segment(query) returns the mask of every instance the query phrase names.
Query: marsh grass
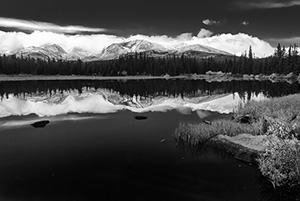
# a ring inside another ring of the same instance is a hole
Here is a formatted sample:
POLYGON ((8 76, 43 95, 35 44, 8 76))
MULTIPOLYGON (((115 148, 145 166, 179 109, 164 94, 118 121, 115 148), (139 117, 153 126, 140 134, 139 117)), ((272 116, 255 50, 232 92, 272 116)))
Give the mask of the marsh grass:
POLYGON ((248 115, 253 123, 253 126, 259 126, 255 129, 260 129, 260 134, 275 134, 281 138, 286 138, 294 136, 299 136, 300 128, 300 93, 295 95, 290 95, 288 96, 261 101, 251 101, 245 104, 244 107, 240 106, 234 115, 236 119, 242 116, 248 115), (288 135, 290 136, 283 136, 288 135))
POLYGON ((233 115, 235 120, 220 120, 214 121, 210 124, 200 123, 187 123, 181 122, 175 132, 175 137, 180 140, 182 140, 189 144, 195 145, 200 144, 215 136, 220 134, 230 136, 234 136, 239 134, 246 133, 254 135, 265 134, 269 135, 274 134, 281 138, 299 137, 300 127, 300 93, 295 95, 291 95, 279 98, 275 98, 261 101, 251 101, 238 108, 233 115), (250 118, 250 124, 241 124, 239 121, 240 117, 243 117, 246 116, 250 118))
POLYGON ((175 132, 175 135, 176 139, 183 141, 188 144, 195 145, 203 143, 217 135, 221 134, 229 136, 233 136, 244 133, 247 133, 255 135, 255 134, 259 133, 258 126, 253 126, 249 124, 241 124, 233 121, 227 120, 218 120, 211 123, 212 124, 200 123, 187 123, 181 122, 177 128, 175 132))
POLYGON ((270 99, 261 101, 250 101, 243 106, 240 106, 237 110, 235 114, 237 116, 249 115, 256 121, 267 116, 267 117, 271 118, 278 119, 285 121, 292 121, 294 117, 300 116, 300 94, 295 94, 297 95, 291 95, 283 97, 270 99))

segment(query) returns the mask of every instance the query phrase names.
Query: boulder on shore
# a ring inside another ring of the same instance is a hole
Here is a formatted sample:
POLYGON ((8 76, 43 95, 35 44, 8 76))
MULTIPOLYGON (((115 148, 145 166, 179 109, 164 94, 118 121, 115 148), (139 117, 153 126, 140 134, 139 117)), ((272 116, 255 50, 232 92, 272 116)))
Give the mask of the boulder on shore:
POLYGON ((272 141, 275 137, 273 136, 262 135, 254 136, 250 134, 241 134, 233 137, 222 135, 218 135, 207 142, 208 146, 212 146, 225 151, 230 154, 231 154, 237 159, 250 163, 257 163, 257 158, 259 154, 263 152, 266 148, 267 144, 266 142, 270 140, 272 141))

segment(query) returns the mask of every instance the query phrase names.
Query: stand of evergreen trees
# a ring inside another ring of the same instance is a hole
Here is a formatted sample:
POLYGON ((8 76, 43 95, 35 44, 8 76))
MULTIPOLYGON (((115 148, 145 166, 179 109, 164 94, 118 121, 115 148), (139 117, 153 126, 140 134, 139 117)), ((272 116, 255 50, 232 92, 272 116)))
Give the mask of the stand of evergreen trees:
POLYGON ((297 76, 300 72, 300 57, 298 53, 296 45, 285 48, 278 44, 274 54, 269 57, 260 59, 253 56, 251 46, 248 52, 239 57, 235 56, 225 57, 212 57, 199 59, 195 57, 191 57, 184 55, 178 56, 174 55, 162 57, 153 57, 146 54, 148 53, 136 53, 120 57, 119 59, 106 61, 83 62, 80 60, 75 61, 51 60, 47 60, 28 58, 19 58, 14 55, 7 56, 3 54, 0 58, 0 74, 8 74, 6 75, 19 74, 46 75, 90 75, 113 76, 140 75, 149 75, 158 76, 167 74, 171 75, 192 74, 204 74, 208 71, 221 71, 225 73, 231 73, 235 75, 250 74, 258 75, 259 74, 269 75, 273 73, 282 74, 287 74, 292 72, 297 76))

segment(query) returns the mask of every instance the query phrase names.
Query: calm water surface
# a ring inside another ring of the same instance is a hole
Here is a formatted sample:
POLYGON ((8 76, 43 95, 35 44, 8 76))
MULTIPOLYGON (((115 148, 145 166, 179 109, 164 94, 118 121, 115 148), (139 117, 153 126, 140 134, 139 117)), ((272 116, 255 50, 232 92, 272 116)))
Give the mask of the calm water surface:
MULTIPOLYGON (((137 120, 133 118, 138 114, 125 110, 106 114, 71 114, 48 117, 38 117, 34 115, 16 117, 12 116, 0 118, 0 125, 13 122, 12 126, 0 127, 0 200, 172 200, 252 200, 287 200, 287 195, 276 192, 268 182, 262 178, 256 167, 236 160, 224 153, 208 147, 187 147, 175 141, 174 132, 180 121, 191 122, 198 122, 223 118, 230 118, 230 115, 222 115, 216 112, 196 111, 189 111, 184 113, 173 110, 165 112, 150 112, 139 114, 149 117, 145 120, 137 120), (43 128, 36 129, 26 123, 44 119, 50 120, 50 124, 43 128)), ((232 93, 237 92, 247 98, 247 92, 278 96, 282 93, 298 93, 299 85, 291 86, 290 92, 273 92, 267 89, 272 87, 272 83, 236 83, 228 88, 224 88, 224 83, 215 83, 164 81, 132 81, 124 83, 116 81, 107 82, 95 82, 91 81, 81 82, 62 81, 58 82, 48 81, 30 82, 0 82, 0 90, 3 97, 9 94, 26 98, 25 94, 41 94, 51 91, 74 89, 80 90, 84 87, 104 88, 130 96, 137 95, 150 97, 182 95, 192 97, 210 94, 232 93), (259 84, 269 87, 257 87, 254 92, 249 89, 241 90, 246 86, 255 86, 259 84)))

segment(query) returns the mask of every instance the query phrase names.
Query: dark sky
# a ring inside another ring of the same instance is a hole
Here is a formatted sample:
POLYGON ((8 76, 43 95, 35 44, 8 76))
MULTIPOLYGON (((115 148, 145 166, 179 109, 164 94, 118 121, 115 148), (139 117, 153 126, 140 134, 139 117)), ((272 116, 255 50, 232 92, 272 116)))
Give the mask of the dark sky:
MULTIPOLYGON (((109 29, 104 33, 114 34, 121 36, 126 36, 134 34, 161 35, 165 34, 171 36, 175 36, 189 31, 195 35, 203 28, 210 30, 216 34, 223 33, 234 33, 243 32, 260 38, 268 41, 274 44, 281 41, 290 42, 294 38, 295 42, 299 44, 300 30, 299 22, 300 12, 300 0, 254 0, 250 1, 238 0, 210 0, 206 1, 196 0, 185 0, 181 1, 169 0, 72 0, 1 0, 0 5, 0 17, 49 22, 60 25, 80 25, 90 27, 109 29), (212 20, 217 22, 210 25, 205 25, 202 21, 206 19, 212 20), (243 22, 249 25, 242 25, 243 22)), ((0 27, 0 31, 5 29, 0 27)))

